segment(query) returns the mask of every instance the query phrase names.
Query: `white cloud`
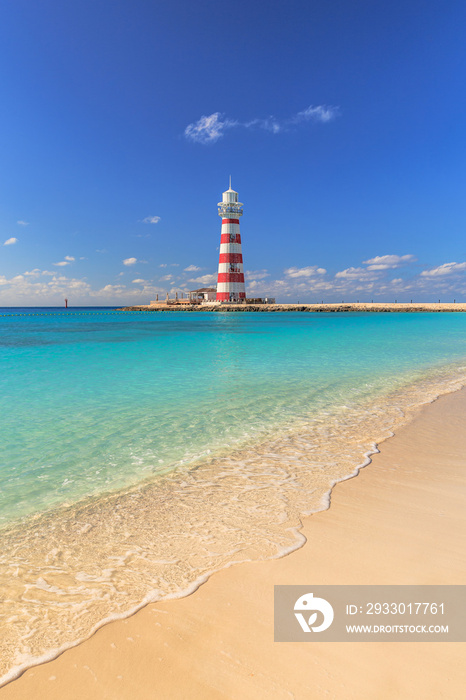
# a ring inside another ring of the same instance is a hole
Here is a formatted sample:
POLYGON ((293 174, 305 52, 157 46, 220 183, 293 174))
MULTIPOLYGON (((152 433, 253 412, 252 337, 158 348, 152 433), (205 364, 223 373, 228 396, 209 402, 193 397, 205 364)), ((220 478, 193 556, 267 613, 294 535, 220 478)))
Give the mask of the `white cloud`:
POLYGON ((319 105, 311 106, 288 118, 281 120, 271 116, 264 118, 257 118, 243 122, 228 118, 219 112, 215 112, 208 116, 203 115, 199 120, 188 125, 184 132, 185 137, 192 141, 203 144, 214 143, 220 139, 228 129, 239 127, 247 129, 257 127, 276 134, 305 122, 313 121, 323 123, 329 122, 339 115, 339 107, 319 105))
POLYGON ((217 275, 218 274, 214 273, 212 274, 208 274, 195 278, 188 280, 191 283, 200 284, 205 286, 209 285, 213 285, 216 284, 217 280, 217 275))
POLYGON ((68 256, 65 256, 64 260, 53 264, 55 266, 63 267, 69 265, 70 263, 75 261, 75 257, 66 255, 68 256))
POLYGON ((440 277, 454 274, 462 272, 466 270, 466 262, 460 263, 452 262, 450 263, 446 263, 439 266, 430 270, 425 270, 420 273, 422 277, 440 277))
POLYGON ((116 285, 108 284, 101 288, 100 292, 104 294, 122 294, 125 290, 126 289, 124 285, 116 285))
POLYGON ((19 275, 5 281, 0 296, 1 303, 7 305, 16 305, 22 302, 26 305, 54 305, 63 303, 63 297, 77 294, 88 295, 92 289, 85 279, 75 279, 36 269, 19 275), (42 275, 52 276, 48 281, 40 280, 42 275))
POLYGON ((224 131, 230 128, 237 126, 238 122, 228 119, 224 119, 222 113, 216 112, 208 116, 203 115, 197 122, 189 124, 184 131, 185 137, 192 141, 204 144, 216 142, 222 135, 224 131))
POLYGON ((161 219, 161 217, 159 216, 146 216, 142 221, 142 223, 151 224, 157 224, 161 219))
POLYGON ((269 276, 269 274, 267 270, 260 270, 258 271, 246 271, 245 274, 245 280, 250 281, 257 281, 269 276))
POLYGON ((360 280, 373 280, 377 279, 377 275, 365 268, 359 268, 351 267, 339 272, 335 274, 335 279, 360 280))
POLYGON ((159 265, 159 267, 163 268, 167 268, 165 267, 169 266, 165 263, 163 263, 159 265))
POLYGON ((243 124, 239 124, 239 126, 244 126, 245 128, 249 128, 257 126, 265 130, 275 134, 283 130, 283 125, 279 123, 277 119, 272 116, 264 119, 255 119, 250 121, 243 124))
POLYGON ((287 277, 284 279, 255 279, 247 282, 247 292, 256 296, 274 296, 278 299, 285 299, 293 301, 309 299, 310 301, 315 300, 317 295, 324 294, 333 291, 335 284, 327 279, 322 275, 317 274, 309 277, 287 277))
POLYGON ((40 270, 39 268, 34 268, 33 270, 24 272, 21 274, 25 277, 32 277, 36 278, 42 276, 50 276, 55 277, 57 273, 44 270, 40 270))
POLYGON ((194 265, 190 265, 186 268, 184 268, 184 271, 187 272, 192 272, 199 271, 201 268, 194 265))
POLYGON ((123 264, 126 266, 131 266, 137 263, 137 258, 133 257, 131 257, 123 260, 123 264))
POLYGON ((317 275, 322 275, 326 273, 326 269, 315 266, 307 266, 309 267, 300 268, 292 267, 284 270, 285 275, 292 278, 305 277, 311 277, 317 275))
POLYGON ((404 256, 392 255, 377 256, 373 258, 363 261, 363 264, 368 265, 368 270, 383 270, 396 268, 405 263, 413 262, 417 259, 414 256, 409 254, 404 256))
MULTIPOLYGON (((408 264, 416 258, 412 256, 380 256, 366 260, 360 267, 351 267, 331 275, 322 268, 315 266, 287 268, 279 279, 272 278, 268 270, 256 270, 246 271, 248 296, 274 296, 280 301, 296 302, 349 301, 378 299, 383 301, 406 300, 458 299, 466 296, 466 262, 449 262, 421 273, 414 269, 415 275, 405 266, 403 278, 390 279, 399 272, 390 273, 394 267, 408 264), (390 268, 371 270, 369 265, 389 265, 390 268)), ((127 276, 126 270, 110 284, 99 287, 92 284, 85 278, 78 279, 65 277, 64 266, 60 265, 58 271, 43 270, 34 268, 8 278, 0 274, 0 306, 34 306, 61 305, 65 297, 74 305, 113 305, 144 304, 154 298, 157 293, 164 295, 168 289, 172 288, 171 292, 216 285, 216 273, 206 274, 181 283, 176 271, 165 276, 155 284, 139 277, 123 283, 127 276)), ((72 262, 65 259, 62 263, 72 262)))
MULTIPOLYGON (((89 293, 89 299, 94 303, 105 305, 145 304, 152 299, 155 299, 155 295, 166 292, 162 287, 151 285, 147 283, 142 290, 139 288, 129 288, 124 285, 113 285, 109 284, 100 289, 92 290, 89 293)), ((86 298, 78 299, 78 301, 84 304, 86 298)))
POLYGON ((3 245, 5 246, 12 245, 16 244, 18 241, 18 240, 19 239, 12 237, 5 241, 3 245))
POLYGON ((29 222, 24 221, 22 220, 18 220, 16 223, 21 226, 25 226, 29 225, 29 222))
POLYGON ((373 271, 378 271, 396 268, 398 265, 378 264, 372 264, 374 265, 369 265, 366 270, 373 271))
POLYGON ((354 287, 354 291, 360 291, 373 292, 376 286, 380 290, 389 289, 383 281, 384 277, 383 273, 388 270, 395 269, 401 266, 416 260, 415 256, 410 254, 401 256, 397 255, 390 255, 378 256, 362 261, 368 267, 350 267, 335 274, 335 279, 339 287, 337 287, 341 292, 351 289, 351 284, 358 282, 363 286, 354 287))
POLYGON ((311 105, 306 109, 297 113, 297 115, 291 120, 295 123, 298 123, 302 121, 316 121, 325 123, 334 119, 339 115, 339 108, 330 106, 319 105, 315 107, 311 105))
POLYGON ((0 274, 0 306, 61 306, 65 297, 73 306, 100 305, 111 305, 144 304, 154 298, 157 293, 163 293, 167 290, 160 286, 156 286, 144 281, 143 289, 134 285, 114 284, 107 284, 100 288, 93 287, 86 279, 69 278, 57 272, 42 271, 36 268, 8 279, 0 274))

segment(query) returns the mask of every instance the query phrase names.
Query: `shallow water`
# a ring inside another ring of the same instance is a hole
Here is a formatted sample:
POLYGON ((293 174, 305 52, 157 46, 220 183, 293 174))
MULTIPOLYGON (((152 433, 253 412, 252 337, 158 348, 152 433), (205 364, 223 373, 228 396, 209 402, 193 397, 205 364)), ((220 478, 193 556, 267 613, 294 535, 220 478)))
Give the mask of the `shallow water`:
POLYGON ((300 515, 327 507, 330 486, 353 473, 376 443, 390 434, 417 406, 461 385, 466 373, 466 314, 215 314, 114 312, 110 310, 36 311, 8 316, 0 310, 0 401, 3 449, 0 476, 0 570, 2 629, 0 656, 2 674, 86 637, 106 619, 129 613, 146 601, 187 592, 212 571, 242 560, 276 557, 300 545, 300 515))

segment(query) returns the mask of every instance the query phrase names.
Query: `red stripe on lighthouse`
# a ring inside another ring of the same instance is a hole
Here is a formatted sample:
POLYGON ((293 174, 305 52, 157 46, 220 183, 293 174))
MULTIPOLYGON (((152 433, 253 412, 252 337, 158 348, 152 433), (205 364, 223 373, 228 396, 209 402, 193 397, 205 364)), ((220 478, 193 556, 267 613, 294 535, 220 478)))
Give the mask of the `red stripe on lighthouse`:
POLYGON ((239 224, 239 219, 222 219, 222 224, 239 224))
POLYGON ((218 273, 218 283, 244 283, 244 273, 218 273))
POLYGON ((243 262, 241 253, 220 253, 219 258, 219 263, 241 263, 243 262))
POLYGON ((241 244, 241 237, 239 233, 235 234, 226 233, 222 233, 221 236, 221 244, 232 243, 237 243, 241 244))

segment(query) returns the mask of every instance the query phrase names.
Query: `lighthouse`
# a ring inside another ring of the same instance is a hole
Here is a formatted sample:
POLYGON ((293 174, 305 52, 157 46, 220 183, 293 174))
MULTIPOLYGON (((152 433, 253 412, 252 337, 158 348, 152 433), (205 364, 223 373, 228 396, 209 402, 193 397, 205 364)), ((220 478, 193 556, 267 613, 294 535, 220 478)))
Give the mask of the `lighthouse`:
POLYGON ((222 218, 221 238, 219 260, 216 300, 223 302, 227 301, 234 302, 243 301, 246 297, 245 290, 239 218, 243 213, 242 209, 243 204, 238 201, 238 193, 231 188, 231 178, 230 176, 229 189, 222 194, 222 202, 218 202, 218 213, 222 218))

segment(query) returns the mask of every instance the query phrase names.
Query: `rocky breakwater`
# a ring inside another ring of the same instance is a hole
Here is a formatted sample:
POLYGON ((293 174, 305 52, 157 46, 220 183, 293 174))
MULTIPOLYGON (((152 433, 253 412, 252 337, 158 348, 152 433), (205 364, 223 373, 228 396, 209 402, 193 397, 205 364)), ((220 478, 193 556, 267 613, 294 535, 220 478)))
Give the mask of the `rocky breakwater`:
POLYGON ((145 305, 124 307, 118 310, 125 311, 160 312, 176 311, 191 312, 217 312, 221 313, 236 312, 314 312, 337 313, 352 312, 401 312, 409 313, 422 312, 466 312, 466 303, 413 303, 345 303, 329 304, 325 303, 315 304, 223 304, 179 305, 174 304, 166 305, 145 305))

